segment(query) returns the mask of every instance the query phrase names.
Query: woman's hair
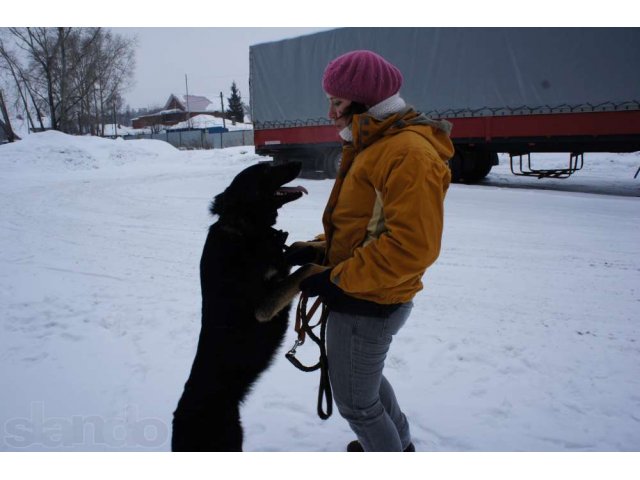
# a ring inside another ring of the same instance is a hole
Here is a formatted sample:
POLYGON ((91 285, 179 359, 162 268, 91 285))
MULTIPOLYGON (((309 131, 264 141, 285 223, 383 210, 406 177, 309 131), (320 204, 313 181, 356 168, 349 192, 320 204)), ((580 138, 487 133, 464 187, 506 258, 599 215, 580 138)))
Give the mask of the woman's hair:
POLYGON ((355 102, 351 102, 345 109, 342 115, 342 116, 358 114, 364 113, 368 111, 368 107, 365 105, 361 103, 355 102))

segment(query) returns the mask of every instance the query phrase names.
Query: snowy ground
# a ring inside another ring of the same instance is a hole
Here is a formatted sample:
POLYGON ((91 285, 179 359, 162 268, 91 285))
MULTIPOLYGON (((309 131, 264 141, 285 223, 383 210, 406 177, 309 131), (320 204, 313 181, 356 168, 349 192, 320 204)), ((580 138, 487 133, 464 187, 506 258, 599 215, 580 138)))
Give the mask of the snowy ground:
MULTIPOLYGON (((179 151, 162 141, 118 141, 46 132, 0 148, 0 381, 0 451, 168 451, 171 417, 194 356, 200 320, 198 262, 210 219, 207 209, 210 198, 224 189, 236 173, 259 159, 250 147, 203 151, 179 151)), ((640 179, 633 180, 640 154, 586 156, 584 169, 564 184, 569 189, 597 190, 604 194, 540 190, 541 181, 511 177, 507 163, 495 167, 483 186, 452 185, 446 201, 446 223, 442 255, 425 277, 426 289, 416 297, 414 313, 393 344, 385 369, 411 422, 414 441, 419 451, 640 451, 640 179)), ((282 355, 295 338, 292 329, 274 365, 265 374, 242 409, 248 451, 340 451, 354 437, 337 413, 324 422, 315 413, 318 375, 297 371, 282 355)), ((281 210, 278 227, 290 231, 290 239, 306 239, 321 231, 320 215, 332 181, 299 180, 311 194, 281 210)), ((301 358, 315 362, 317 350, 306 344, 301 358)), ((549 161, 565 162, 565 156, 550 156, 549 161)))

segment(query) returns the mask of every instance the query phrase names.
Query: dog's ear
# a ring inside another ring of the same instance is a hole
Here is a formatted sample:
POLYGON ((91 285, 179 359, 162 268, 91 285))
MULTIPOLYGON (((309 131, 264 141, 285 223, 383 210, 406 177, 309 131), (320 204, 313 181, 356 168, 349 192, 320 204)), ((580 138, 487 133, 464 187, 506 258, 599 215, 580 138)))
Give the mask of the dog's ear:
POLYGON ((260 207, 259 203, 255 203, 259 200, 259 192, 254 188, 248 188, 240 194, 238 188, 232 184, 223 192, 215 196, 210 205, 209 211, 214 215, 221 216, 225 214, 228 215, 235 211, 244 211, 246 215, 246 210, 254 211, 260 207))
POLYGON ((210 205, 209 211, 212 215, 216 215, 220 216, 224 213, 225 203, 224 199, 225 195, 225 191, 215 196, 210 205))

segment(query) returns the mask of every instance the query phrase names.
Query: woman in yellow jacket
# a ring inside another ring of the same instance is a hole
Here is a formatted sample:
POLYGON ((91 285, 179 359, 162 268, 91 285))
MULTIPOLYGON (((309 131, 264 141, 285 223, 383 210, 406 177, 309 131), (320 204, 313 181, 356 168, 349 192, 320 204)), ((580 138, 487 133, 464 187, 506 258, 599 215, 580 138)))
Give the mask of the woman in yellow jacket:
MULTIPOLYGON (((329 115, 344 141, 341 165, 323 216, 324 241, 316 244, 324 250, 324 264, 328 269, 303 281, 301 288, 311 296, 321 295, 330 310, 326 337, 330 378, 337 407, 359 439, 348 444, 347 451, 415 451, 407 419, 400 409, 392 388, 382 373, 385 359, 393 337, 405 323, 413 306, 412 299, 422 287, 422 278, 426 270, 439 256, 443 225, 444 198, 451 179, 447 161, 453 154, 453 146, 449 138, 450 124, 445 121, 435 121, 409 107, 398 94, 403 80, 401 72, 384 58, 371 51, 358 50, 344 54, 328 64, 323 76, 323 87, 329 99, 329 115)), ((301 264, 310 244, 298 242, 293 247, 301 264)))

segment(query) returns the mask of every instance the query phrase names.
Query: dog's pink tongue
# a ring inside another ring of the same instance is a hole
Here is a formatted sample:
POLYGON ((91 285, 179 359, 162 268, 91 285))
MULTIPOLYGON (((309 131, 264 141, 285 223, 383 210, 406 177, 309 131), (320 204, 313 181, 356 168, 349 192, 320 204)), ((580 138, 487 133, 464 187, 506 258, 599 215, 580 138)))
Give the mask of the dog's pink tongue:
POLYGON ((300 192, 305 194, 309 194, 305 187, 301 186, 297 186, 295 187, 281 187, 280 186, 279 191, 287 193, 293 193, 300 192))

